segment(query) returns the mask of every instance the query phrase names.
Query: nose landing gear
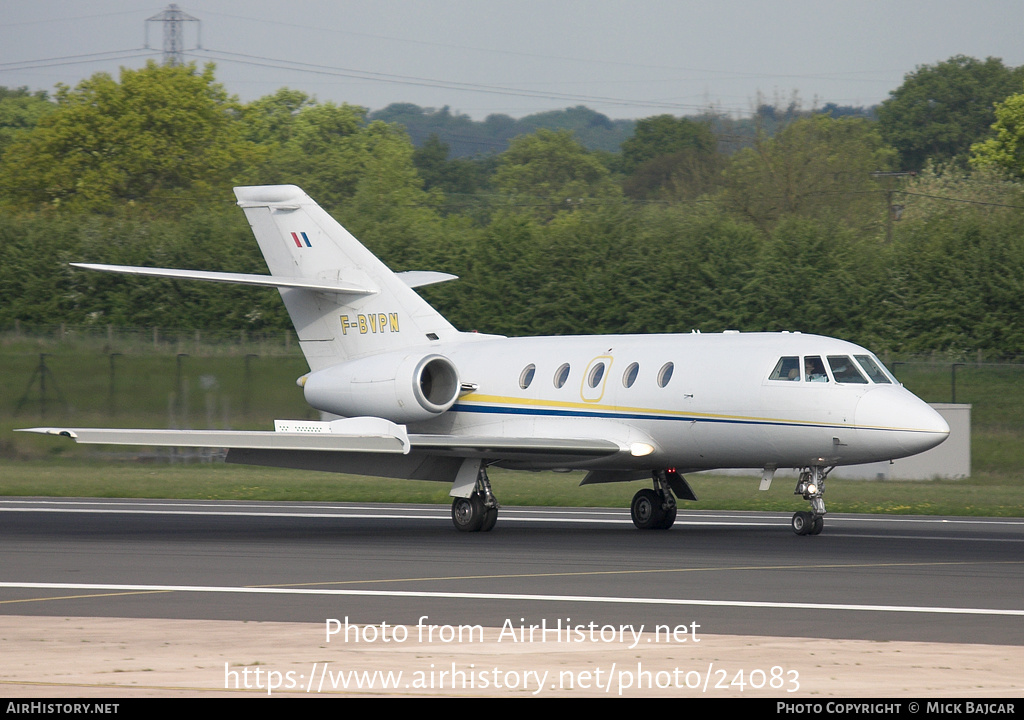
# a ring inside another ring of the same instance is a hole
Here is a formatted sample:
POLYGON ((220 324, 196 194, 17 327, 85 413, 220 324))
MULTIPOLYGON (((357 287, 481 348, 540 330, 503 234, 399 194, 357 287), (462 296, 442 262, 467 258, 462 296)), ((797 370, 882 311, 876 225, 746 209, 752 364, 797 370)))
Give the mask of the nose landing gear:
POLYGON ((794 494, 800 495, 811 503, 811 511, 800 511, 794 514, 791 521, 792 530, 798 535, 819 535, 823 528, 826 511, 823 497, 825 480, 828 474, 833 468, 826 469, 820 466, 810 466, 801 471, 794 494))

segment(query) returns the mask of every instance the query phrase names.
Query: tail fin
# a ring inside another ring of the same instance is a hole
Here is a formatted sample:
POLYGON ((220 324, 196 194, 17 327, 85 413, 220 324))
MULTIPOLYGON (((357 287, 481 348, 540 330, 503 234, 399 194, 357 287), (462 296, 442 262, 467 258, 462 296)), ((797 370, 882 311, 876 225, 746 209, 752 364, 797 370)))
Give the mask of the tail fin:
POLYGON ((294 185, 235 187, 238 205, 243 209, 273 276, 307 280, 316 285, 337 287, 329 292, 298 287, 278 287, 311 370, 315 371, 348 360, 379 353, 431 345, 435 341, 451 339, 459 333, 411 288, 455 277, 446 274, 417 272, 397 276, 299 188, 294 185))

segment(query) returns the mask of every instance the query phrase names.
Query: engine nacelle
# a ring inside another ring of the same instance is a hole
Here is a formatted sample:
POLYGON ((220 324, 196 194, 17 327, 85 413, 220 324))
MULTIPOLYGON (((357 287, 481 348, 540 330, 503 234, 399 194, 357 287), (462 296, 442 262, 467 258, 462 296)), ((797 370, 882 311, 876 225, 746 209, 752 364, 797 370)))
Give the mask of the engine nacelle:
POLYGON ((451 360, 441 355, 400 352, 373 356, 347 362, 311 373, 304 378, 303 387, 306 401, 314 408, 345 417, 366 416, 381 417, 397 423, 405 423, 427 420, 446 412, 459 396, 461 385, 458 372, 451 360))

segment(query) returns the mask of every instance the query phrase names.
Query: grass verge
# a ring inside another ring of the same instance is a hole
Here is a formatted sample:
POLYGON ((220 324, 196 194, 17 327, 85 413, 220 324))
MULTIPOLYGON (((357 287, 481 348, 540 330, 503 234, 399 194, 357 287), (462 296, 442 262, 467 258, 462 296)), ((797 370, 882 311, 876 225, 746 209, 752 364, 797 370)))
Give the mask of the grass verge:
MULTIPOLYGON (((448 484, 228 465, 218 462, 186 464, 57 460, 0 461, 0 496, 101 497, 330 502, 380 502, 449 503, 448 484)), ((920 481, 829 480, 826 497, 830 513, 879 513, 964 516, 1024 517, 1024 490, 1020 481, 1000 475, 978 475, 969 479, 920 481)), ((495 492, 503 506, 628 507, 634 492, 647 485, 641 482, 577 487, 584 474, 533 473, 493 469, 490 473, 495 492)), ((790 512, 804 508, 805 502, 792 494, 794 479, 778 476, 767 493, 758 490, 759 478, 696 473, 687 477, 700 500, 695 503, 681 503, 682 509, 759 510, 790 512)))

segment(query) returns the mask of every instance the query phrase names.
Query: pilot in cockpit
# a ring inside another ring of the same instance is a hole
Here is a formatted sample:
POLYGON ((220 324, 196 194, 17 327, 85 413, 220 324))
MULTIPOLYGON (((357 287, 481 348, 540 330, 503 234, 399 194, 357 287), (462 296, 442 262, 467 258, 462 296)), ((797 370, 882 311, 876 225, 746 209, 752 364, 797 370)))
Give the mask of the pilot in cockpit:
POLYGON ((809 356, 805 358, 804 365, 806 380, 809 382, 828 382, 828 377, 826 373, 822 359, 817 356, 809 356))

